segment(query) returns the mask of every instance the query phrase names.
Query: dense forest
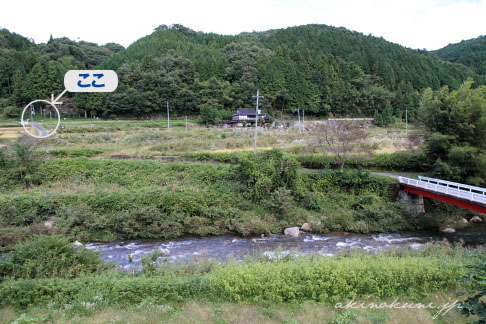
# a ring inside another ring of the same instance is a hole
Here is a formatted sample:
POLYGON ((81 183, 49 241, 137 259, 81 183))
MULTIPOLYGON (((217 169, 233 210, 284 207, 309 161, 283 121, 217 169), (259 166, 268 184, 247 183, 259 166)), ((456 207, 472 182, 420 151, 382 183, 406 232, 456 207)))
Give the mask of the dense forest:
POLYGON ((455 44, 451 44, 434 52, 438 56, 442 59, 454 63, 460 63, 473 69, 478 75, 486 76, 486 36, 480 36, 480 37, 473 39, 461 41, 460 43, 455 44))
POLYGON ((8 117, 18 116, 22 104, 63 91, 63 75, 69 69, 114 69, 120 80, 117 91, 107 94, 69 94, 66 101, 74 112, 79 115, 108 117, 127 116, 135 117, 164 113, 165 103, 169 100, 174 115, 198 115, 202 109, 214 109, 222 119, 237 107, 254 105, 253 96, 258 88, 265 97, 262 101, 262 108, 275 118, 292 113, 298 106, 313 116, 375 116, 385 125, 395 117, 404 118, 405 109, 410 110, 409 118, 413 120, 418 110, 422 92, 427 88, 437 90, 444 86, 457 90, 468 77, 476 80, 475 86, 482 84, 481 73, 474 64, 458 64, 447 62, 426 51, 408 49, 380 38, 326 25, 310 25, 230 36, 198 32, 178 24, 169 26, 161 25, 151 34, 136 41, 126 49, 116 44, 99 45, 82 41, 75 42, 65 38, 51 39, 45 44, 36 45, 31 40, 4 29, 0 31, 0 113, 8 117))

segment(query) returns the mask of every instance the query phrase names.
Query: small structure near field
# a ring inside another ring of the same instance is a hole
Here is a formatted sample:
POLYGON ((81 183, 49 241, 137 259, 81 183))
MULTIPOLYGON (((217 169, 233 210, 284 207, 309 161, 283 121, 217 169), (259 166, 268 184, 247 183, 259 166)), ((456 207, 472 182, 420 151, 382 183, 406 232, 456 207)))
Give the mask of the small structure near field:
POLYGON ((258 116, 255 108, 237 108, 236 113, 232 114, 232 119, 223 121, 224 124, 232 127, 248 125, 255 125, 256 118, 263 119, 266 123, 271 119, 265 114, 261 113, 261 110, 258 110, 258 116))

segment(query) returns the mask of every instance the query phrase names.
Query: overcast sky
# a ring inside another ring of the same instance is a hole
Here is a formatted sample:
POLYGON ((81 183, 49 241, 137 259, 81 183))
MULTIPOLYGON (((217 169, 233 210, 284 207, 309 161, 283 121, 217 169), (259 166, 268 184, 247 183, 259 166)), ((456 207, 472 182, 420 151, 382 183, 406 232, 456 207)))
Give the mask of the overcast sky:
POLYGON ((79 39, 102 44, 109 42, 116 42, 126 47, 138 39, 151 33, 157 25, 179 23, 196 30, 226 34, 237 34, 244 31, 260 31, 277 28, 314 23, 341 26, 367 34, 371 34, 408 47, 432 50, 440 48, 450 43, 454 43, 486 34, 486 0, 296 0, 250 0, 240 1, 182 0, 160 1, 136 0, 132 1, 92 0, 69 1, 65 0, 4 0, 0 5, 0 26, 27 37, 33 38, 36 43, 47 42, 51 33, 55 38, 65 36, 74 40, 79 39))

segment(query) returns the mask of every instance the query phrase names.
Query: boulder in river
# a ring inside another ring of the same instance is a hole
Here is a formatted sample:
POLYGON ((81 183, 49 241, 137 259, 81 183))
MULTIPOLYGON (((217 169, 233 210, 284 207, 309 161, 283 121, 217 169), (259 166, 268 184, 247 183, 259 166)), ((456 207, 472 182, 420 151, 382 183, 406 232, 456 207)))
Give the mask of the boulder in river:
POLYGON ((299 237, 300 231, 299 232, 299 227, 289 227, 291 228, 286 228, 284 231, 284 235, 294 237, 299 237))
POLYGON ((81 242, 77 241, 76 241, 73 243, 75 247, 79 248, 83 248, 84 246, 81 242))
POLYGON ((442 232, 447 233, 454 233, 457 231, 453 228, 449 227, 445 228, 442 230, 442 232))
POLYGON ((162 256, 170 256, 170 250, 168 249, 160 249, 159 251, 162 256))
POLYGON ((479 216, 475 216, 471 218, 470 223, 479 223, 483 221, 479 216))
POLYGON ((308 223, 304 223, 301 228, 302 231, 309 232, 311 231, 311 225, 308 223))

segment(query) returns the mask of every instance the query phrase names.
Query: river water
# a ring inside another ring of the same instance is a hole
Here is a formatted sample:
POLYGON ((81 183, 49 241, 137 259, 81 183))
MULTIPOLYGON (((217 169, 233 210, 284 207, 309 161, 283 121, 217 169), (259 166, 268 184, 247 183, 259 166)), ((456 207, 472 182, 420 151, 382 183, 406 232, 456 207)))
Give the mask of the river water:
POLYGON ((107 262, 116 264, 120 267, 126 269, 140 266, 142 256, 151 254, 154 250, 169 249, 170 256, 160 258, 169 262, 189 262, 194 259, 207 258, 217 259, 222 261, 231 256, 241 261, 246 255, 263 255, 269 258, 279 258, 290 254, 295 255, 302 255, 308 253, 315 253, 325 256, 332 256, 341 250, 360 249, 373 253, 389 249, 407 247, 414 249, 419 249, 429 242, 440 241, 446 239, 451 242, 456 242, 462 240, 469 246, 486 245, 486 224, 469 227, 451 234, 429 231, 390 233, 362 234, 335 233, 327 234, 321 234, 303 233, 299 238, 293 238, 279 234, 274 234, 262 237, 243 237, 227 235, 203 237, 186 237, 169 240, 139 240, 119 241, 107 243, 91 243, 86 245, 87 249, 100 251, 100 257, 107 262), (129 253, 133 261, 129 263, 129 253))

